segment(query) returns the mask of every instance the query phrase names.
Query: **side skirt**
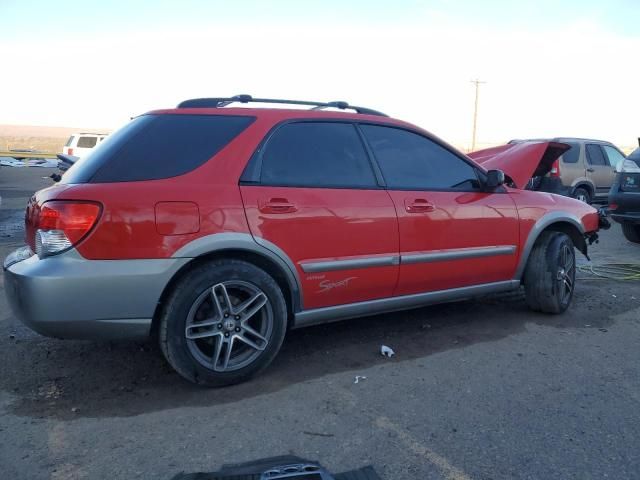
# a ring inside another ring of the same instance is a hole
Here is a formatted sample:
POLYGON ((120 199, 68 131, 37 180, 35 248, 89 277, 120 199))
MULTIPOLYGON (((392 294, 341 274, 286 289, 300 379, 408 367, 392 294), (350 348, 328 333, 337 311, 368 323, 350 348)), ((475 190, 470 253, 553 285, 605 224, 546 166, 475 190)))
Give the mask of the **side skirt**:
POLYGON ((493 293, 510 291, 519 288, 520 284, 519 280, 504 281, 429 292, 374 300, 314 309, 302 311, 295 314, 293 328, 300 328, 313 325, 377 314, 410 309, 428 305, 466 299, 493 293))

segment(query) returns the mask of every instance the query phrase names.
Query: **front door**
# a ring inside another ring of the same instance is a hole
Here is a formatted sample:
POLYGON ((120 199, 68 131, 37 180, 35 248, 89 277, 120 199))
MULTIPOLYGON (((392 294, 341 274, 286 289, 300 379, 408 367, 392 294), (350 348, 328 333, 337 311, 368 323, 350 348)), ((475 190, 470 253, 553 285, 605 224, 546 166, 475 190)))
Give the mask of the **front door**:
POLYGON ((380 186, 356 127, 350 123, 304 121, 284 124, 278 127, 249 166, 250 176, 242 175, 241 192, 251 233, 274 244, 286 253, 296 266, 303 292, 303 307, 307 309, 362 301, 391 296, 396 285, 398 272, 398 227, 394 205, 386 191, 380 186))
POLYGON ((399 280, 395 295, 404 295, 509 280, 513 277, 516 266, 518 238, 518 219, 515 204, 503 188, 500 193, 487 193, 480 190, 476 167, 431 139, 417 133, 398 128, 373 125, 360 125, 362 130, 372 149, 396 208, 399 223, 401 263, 399 280))

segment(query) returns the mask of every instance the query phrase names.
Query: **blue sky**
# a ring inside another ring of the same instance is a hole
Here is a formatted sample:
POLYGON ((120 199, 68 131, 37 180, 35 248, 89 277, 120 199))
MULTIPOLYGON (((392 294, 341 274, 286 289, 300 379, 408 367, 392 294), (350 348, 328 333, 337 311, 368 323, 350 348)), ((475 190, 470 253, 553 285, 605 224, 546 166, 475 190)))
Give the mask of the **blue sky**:
POLYGON ((464 149, 470 144, 474 90, 469 81, 477 77, 488 82, 481 87, 478 132, 479 145, 486 146, 515 138, 554 136, 579 136, 609 139, 623 146, 635 145, 638 136, 640 27, 640 0, 435 1, 292 1, 288 0, 254 1, 58 1, 0 0, 0 56, 4 66, 33 70, 33 75, 4 75, 0 92, 0 124, 17 124, 85 127, 116 127, 130 117, 155 108, 170 107, 186 98, 247 93, 255 96, 323 100, 342 100, 374 108, 417 124, 464 149))

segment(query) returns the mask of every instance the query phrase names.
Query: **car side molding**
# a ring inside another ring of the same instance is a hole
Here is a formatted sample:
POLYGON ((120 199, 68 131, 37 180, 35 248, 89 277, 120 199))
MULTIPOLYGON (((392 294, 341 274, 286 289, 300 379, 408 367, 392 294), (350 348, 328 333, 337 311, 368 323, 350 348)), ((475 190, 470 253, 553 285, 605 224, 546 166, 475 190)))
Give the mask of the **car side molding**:
POLYGON ((313 325, 377 314, 409 309, 440 303, 465 299, 488 294, 509 291, 519 288, 520 283, 517 279, 506 281, 489 283, 423 293, 378 299, 374 300, 307 310, 295 314, 293 328, 300 328, 313 325))

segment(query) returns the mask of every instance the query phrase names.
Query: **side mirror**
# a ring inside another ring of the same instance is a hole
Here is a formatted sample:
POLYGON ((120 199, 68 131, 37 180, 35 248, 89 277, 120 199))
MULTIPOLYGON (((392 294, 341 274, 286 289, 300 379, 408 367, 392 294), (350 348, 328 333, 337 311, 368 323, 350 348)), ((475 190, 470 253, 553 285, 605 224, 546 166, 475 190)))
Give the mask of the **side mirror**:
POLYGON ((488 188, 497 188, 505 183, 505 173, 501 170, 488 170, 486 177, 485 186, 488 188))

